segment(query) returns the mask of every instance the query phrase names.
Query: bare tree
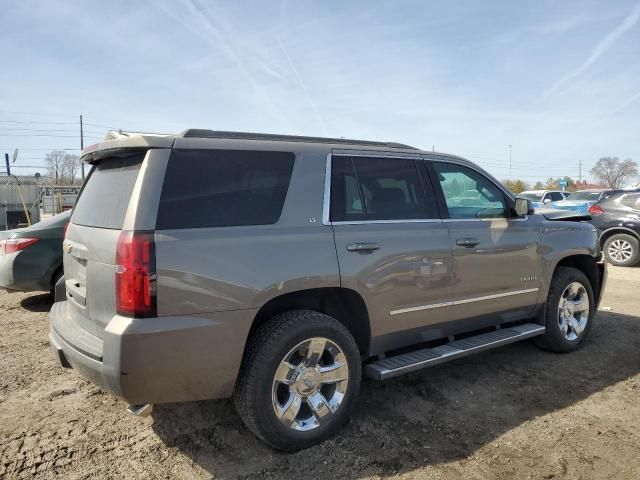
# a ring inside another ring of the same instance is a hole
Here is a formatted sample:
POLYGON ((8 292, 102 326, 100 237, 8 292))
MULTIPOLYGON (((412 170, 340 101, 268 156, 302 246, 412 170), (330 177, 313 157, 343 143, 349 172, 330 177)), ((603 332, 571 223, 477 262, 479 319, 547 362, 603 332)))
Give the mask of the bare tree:
POLYGON ((609 188, 621 188, 628 178, 638 174, 638 165, 635 161, 628 159, 621 162, 618 157, 604 157, 599 159, 595 166, 591 170, 591 174, 602 182, 609 188))
POLYGON ((63 179, 65 172, 65 159, 67 155, 65 151, 51 151, 45 155, 45 165, 48 171, 49 176, 53 179, 55 185, 59 185, 63 179))
POLYGON ((79 156, 74 154, 66 154, 64 158, 64 175, 66 182, 70 185, 74 185, 77 179, 77 175, 80 169, 80 165, 79 156))

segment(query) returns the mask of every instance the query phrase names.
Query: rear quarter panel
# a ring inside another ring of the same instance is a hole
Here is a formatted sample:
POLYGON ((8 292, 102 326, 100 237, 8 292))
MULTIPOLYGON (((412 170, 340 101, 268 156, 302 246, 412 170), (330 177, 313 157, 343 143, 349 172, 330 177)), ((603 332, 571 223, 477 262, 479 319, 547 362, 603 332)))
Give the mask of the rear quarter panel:
POLYGON ((322 224, 322 211, 324 192, 324 170, 326 162, 326 152, 309 152, 303 154, 297 153, 291 180, 280 219, 274 225, 161 230, 156 230, 157 293, 158 315, 186 315, 209 312, 259 308, 274 297, 303 289, 341 286, 332 228, 322 224))

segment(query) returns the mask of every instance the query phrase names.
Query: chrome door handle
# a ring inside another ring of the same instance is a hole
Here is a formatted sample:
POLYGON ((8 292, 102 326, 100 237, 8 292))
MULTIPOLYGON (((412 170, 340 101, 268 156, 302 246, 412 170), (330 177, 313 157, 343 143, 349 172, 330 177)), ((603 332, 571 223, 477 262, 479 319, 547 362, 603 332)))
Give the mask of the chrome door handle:
POLYGON ((480 243, 478 239, 474 238, 464 238, 456 240, 456 245, 465 247, 466 248, 472 248, 476 246, 480 243))
POLYGON ((347 245, 347 250, 350 252, 369 252, 374 251, 380 248, 377 244, 373 243, 363 243, 357 242, 359 243, 355 243, 347 245))

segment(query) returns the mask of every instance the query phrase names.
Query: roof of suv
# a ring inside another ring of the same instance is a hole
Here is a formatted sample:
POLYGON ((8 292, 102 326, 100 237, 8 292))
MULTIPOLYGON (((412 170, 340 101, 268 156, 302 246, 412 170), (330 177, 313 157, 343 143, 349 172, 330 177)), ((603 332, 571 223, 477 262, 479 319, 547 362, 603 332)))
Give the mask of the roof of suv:
POLYGON ((340 138, 333 138, 285 135, 259 133, 241 132, 219 131, 200 129, 188 129, 177 136, 184 138, 198 138, 252 140, 279 141, 288 142, 315 143, 319 143, 337 145, 347 145, 368 146, 414 150, 418 150, 417 148, 404 144, 393 142, 386 142, 368 141, 340 138))
POLYGON ((90 146, 83 150, 81 156, 83 161, 88 162, 110 155, 115 150, 133 148, 171 148, 186 140, 248 141, 252 142, 253 148, 271 147, 274 142, 295 144, 299 147, 306 145, 311 149, 323 145, 329 148, 363 150, 380 150, 392 153, 417 154, 426 154, 458 160, 468 163, 473 163, 465 158, 450 154, 432 151, 425 151, 402 143, 359 140, 340 138, 333 138, 242 132, 219 131, 203 129, 189 129, 179 134, 165 134, 134 132, 127 132, 120 130, 107 131, 104 141, 90 146))

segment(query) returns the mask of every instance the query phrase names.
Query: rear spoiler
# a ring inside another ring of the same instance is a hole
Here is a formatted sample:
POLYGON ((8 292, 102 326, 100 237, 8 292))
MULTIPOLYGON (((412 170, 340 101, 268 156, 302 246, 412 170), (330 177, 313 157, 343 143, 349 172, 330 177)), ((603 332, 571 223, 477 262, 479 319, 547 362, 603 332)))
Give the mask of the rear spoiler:
POLYGON ((82 150, 81 157, 81 161, 87 163, 92 163, 106 157, 113 156, 117 156, 132 150, 145 150, 155 148, 172 148, 175 141, 175 135, 168 135, 140 133, 116 131, 111 131, 107 133, 104 141, 99 143, 93 144, 82 150))

